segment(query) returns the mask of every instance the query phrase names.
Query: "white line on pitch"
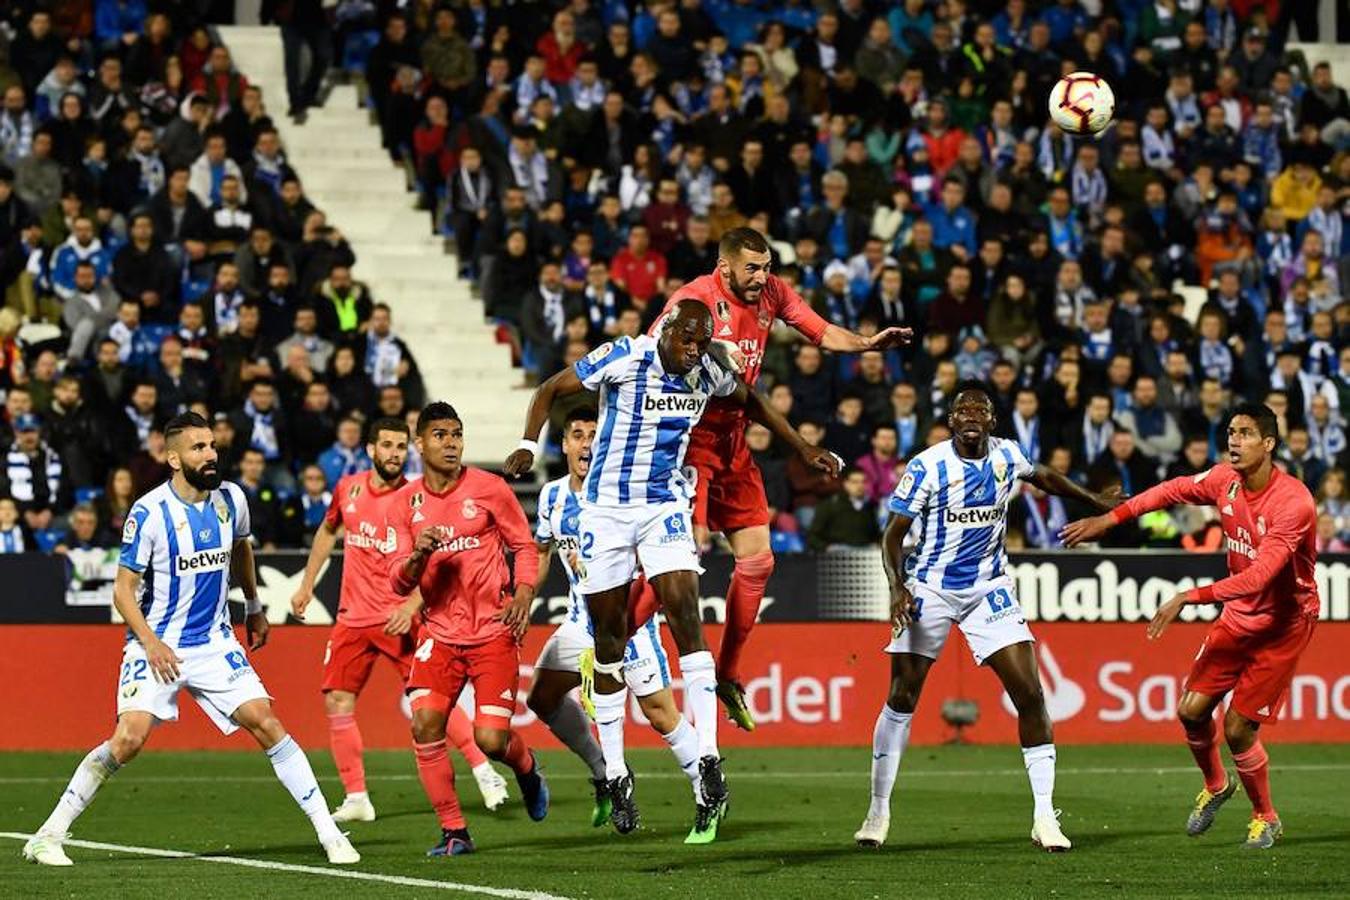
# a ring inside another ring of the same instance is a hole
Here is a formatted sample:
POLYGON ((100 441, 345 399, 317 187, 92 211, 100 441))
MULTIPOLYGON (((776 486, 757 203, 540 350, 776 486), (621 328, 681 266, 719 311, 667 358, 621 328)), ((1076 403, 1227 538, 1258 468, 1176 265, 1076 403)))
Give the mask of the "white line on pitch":
MULTIPOLYGON (((738 772, 733 769, 727 775, 734 780, 867 778, 868 770, 795 771, 791 770, 738 772)), ((1091 776, 1121 774, 1171 775, 1195 773, 1195 766, 1102 767, 1069 767, 1057 769, 1057 776, 1091 776)), ((128 778, 139 783, 200 783, 221 782, 244 783, 271 783, 276 777, 268 775, 235 775, 225 774, 208 776, 132 775, 128 778)), ((1003 768, 964 769, 901 771, 901 778, 986 777, 1009 776, 1025 777, 1025 769, 1003 768)), ((1278 765, 1279 772, 1333 772, 1350 771, 1350 763, 1329 763, 1325 764, 1294 764, 1278 765)), ((47 776, 0 776, 0 784, 63 783, 69 780, 68 774, 47 776)), ((367 774, 365 779, 377 781, 418 781, 418 775, 405 773, 367 774)), ((686 780, 686 775, 676 772, 642 772, 644 780, 686 780)), ((544 772, 549 781, 590 780, 590 774, 574 773, 550 773, 544 772)))
MULTIPOLYGON (((569 900, 561 896, 538 891, 521 890, 357 871, 286 863, 241 857, 204 855, 182 851, 79 840, 65 840, 63 846, 172 859, 188 859, 212 863, 337 878, 468 893, 514 900, 569 900)), ((32 834, 12 832, 0 832, 0 838, 26 841, 32 834)))

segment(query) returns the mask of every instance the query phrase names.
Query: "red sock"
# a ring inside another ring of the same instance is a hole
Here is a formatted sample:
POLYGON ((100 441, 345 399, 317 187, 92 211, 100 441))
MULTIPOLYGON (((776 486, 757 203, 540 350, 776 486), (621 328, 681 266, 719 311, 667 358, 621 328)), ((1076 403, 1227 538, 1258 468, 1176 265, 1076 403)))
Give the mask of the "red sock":
POLYGON ((460 706, 456 705, 451 708, 447 722, 447 736, 471 767, 475 768, 487 762, 487 758, 475 741, 472 721, 460 706))
POLYGON ((419 776, 425 792, 437 815, 443 829, 460 829, 466 826, 454 785, 454 772, 447 753, 446 740, 414 745, 419 776))
POLYGON ((1261 742, 1257 740, 1248 750, 1233 756, 1239 776, 1251 801, 1255 816, 1270 821, 1278 819, 1270 798, 1268 756, 1261 742))
POLYGON ((726 600, 726 623, 719 652, 718 677, 723 680, 739 681, 739 664, 741 653, 755 622, 770 577, 774 568, 774 556, 770 550, 756 555, 736 560, 726 600))
POLYGON ((362 793, 366 791, 365 775, 363 761, 363 740, 353 713, 345 714, 329 714, 330 746, 339 775, 347 794, 362 793))
POLYGON ((1186 741, 1204 777, 1205 788, 1212 793, 1220 792, 1226 785, 1227 775, 1223 768, 1219 747, 1216 740, 1216 725, 1212 716, 1198 730, 1193 730, 1191 725, 1186 725, 1186 741))
POLYGON ((659 602, 653 589, 642 574, 630 585, 628 624, 631 638, 644 624, 654 616, 659 607, 659 602))
POLYGON ((534 769, 534 760, 528 746, 519 733, 512 731, 505 753, 501 761, 505 763, 518 775, 526 775, 534 769))

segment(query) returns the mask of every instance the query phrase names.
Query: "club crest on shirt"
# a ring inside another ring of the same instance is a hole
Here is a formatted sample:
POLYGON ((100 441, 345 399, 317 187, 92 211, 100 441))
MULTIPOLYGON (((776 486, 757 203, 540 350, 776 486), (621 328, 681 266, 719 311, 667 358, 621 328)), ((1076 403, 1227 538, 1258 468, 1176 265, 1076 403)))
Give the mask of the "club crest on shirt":
POLYGON ((478 513, 478 508, 473 498, 467 498, 463 503, 461 509, 462 518, 471 519, 475 518, 478 513))
POLYGON ((992 466, 995 482, 1000 484, 1007 480, 1008 474, 1008 465, 1004 462, 994 462, 992 466))
POLYGON ((758 327, 762 330, 766 330, 771 326, 773 319, 772 315, 768 310, 762 309, 758 313, 757 321, 758 327))
POLYGON ((716 304, 716 312, 718 319, 724 322, 729 322, 731 317, 730 307, 728 301, 724 299, 719 299, 716 304))
POLYGON ((1229 484, 1227 492, 1227 498, 1230 500, 1236 500, 1239 488, 1239 483, 1235 481, 1229 484))
POLYGON ((229 510, 223 498, 217 497, 215 503, 215 508, 218 520, 223 524, 229 522, 229 510))

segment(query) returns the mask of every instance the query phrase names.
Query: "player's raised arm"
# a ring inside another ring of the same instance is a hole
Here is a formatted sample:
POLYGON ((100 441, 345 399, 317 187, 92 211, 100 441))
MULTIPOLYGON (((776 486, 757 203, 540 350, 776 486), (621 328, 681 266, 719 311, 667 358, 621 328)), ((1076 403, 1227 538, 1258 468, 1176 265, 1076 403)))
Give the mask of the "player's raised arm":
POLYGON ((1152 511, 1179 505, 1196 505, 1212 503, 1214 496, 1214 486, 1219 479, 1210 477, 1214 468, 1193 476, 1185 476, 1168 480, 1133 497, 1121 502, 1109 511, 1097 516, 1068 523, 1059 535, 1067 548, 1095 540, 1117 525, 1152 511))
POLYGON ((731 396, 743 405, 751 421, 764 425, 777 437, 785 442, 812 467, 838 478, 842 462, 835 454, 823 448, 813 446, 806 442, 782 415, 768 405, 760 395, 742 380, 737 378, 731 396))
POLYGON ((1048 494, 1072 499, 1091 507, 1102 513, 1108 513, 1122 503, 1126 499, 1117 488, 1099 494, 1089 491, 1058 472, 1044 465, 1037 464, 1033 473, 1026 481, 1048 494))

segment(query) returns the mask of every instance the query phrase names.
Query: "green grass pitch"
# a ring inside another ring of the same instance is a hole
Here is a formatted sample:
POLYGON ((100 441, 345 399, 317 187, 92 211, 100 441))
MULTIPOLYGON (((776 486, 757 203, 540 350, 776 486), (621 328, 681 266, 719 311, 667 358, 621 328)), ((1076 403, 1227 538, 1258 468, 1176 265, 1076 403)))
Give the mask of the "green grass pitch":
MULTIPOLYGON (((633 751, 643 828, 627 838, 589 827, 590 792, 579 762, 556 750, 539 754, 553 791, 553 809, 542 824, 528 821, 512 781, 513 800, 497 815, 483 811, 472 779, 461 765, 459 782, 478 854, 434 861, 422 855, 439 835, 408 752, 369 753, 367 763, 378 822, 350 826, 365 872, 575 898, 733 898, 1099 897, 1347 896, 1350 874, 1350 746, 1284 746, 1272 740, 1273 789, 1287 835, 1272 853, 1250 853, 1239 847, 1251 809, 1244 795, 1235 795, 1208 836, 1188 840, 1182 828, 1199 780, 1184 746, 1061 747, 1056 801, 1075 848, 1069 855, 1046 855, 1029 845, 1030 798, 1018 751, 1010 747, 911 748, 905 759, 894 805, 890 843, 879 852, 856 849, 851 838, 867 807, 868 751, 864 748, 734 750, 727 761, 733 808, 718 843, 703 848, 682 845, 692 814, 688 787, 666 751, 633 751)), ((327 868, 308 826, 260 753, 156 753, 152 748, 107 786, 76 827, 75 839, 327 868)), ((0 897, 153 897, 160 898, 484 896, 479 891, 447 892, 417 883, 341 880, 318 873, 263 869, 72 847, 73 869, 45 869, 21 861, 19 840, 0 839, 0 897)), ((28 832, 39 826, 80 756, 69 753, 0 754, 0 832, 28 832)), ((330 801, 342 793, 326 751, 312 757, 330 801)))

